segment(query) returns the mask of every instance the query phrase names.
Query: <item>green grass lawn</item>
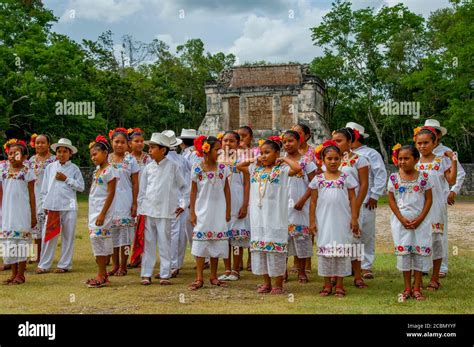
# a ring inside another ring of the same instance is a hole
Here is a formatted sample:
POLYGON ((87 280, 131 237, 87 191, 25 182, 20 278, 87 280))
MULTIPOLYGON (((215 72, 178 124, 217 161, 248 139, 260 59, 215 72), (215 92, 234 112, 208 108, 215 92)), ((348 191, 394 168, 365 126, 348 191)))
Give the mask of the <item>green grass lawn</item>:
MULTIPOLYGON (((302 313, 310 314, 359 313, 474 313, 472 294, 474 290, 474 255, 469 245, 460 248, 458 256, 450 256, 450 272, 447 278, 442 280, 442 289, 436 293, 426 292, 427 302, 416 302, 410 299, 406 302, 398 302, 398 294, 403 288, 402 276, 395 268, 395 256, 391 254, 391 245, 377 245, 378 251, 375 266, 376 276, 375 280, 368 280, 369 288, 361 290, 351 286, 352 277, 345 280, 347 295, 343 300, 332 297, 320 298, 318 293, 322 286, 322 278, 317 276, 316 257, 313 257, 313 273, 308 284, 300 285, 294 275, 290 275, 290 281, 286 285, 287 295, 275 296, 257 294, 255 290, 257 284, 261 283, 261 278, 246 271, 241 272, 243 280, 231 283, 229 288, 221 288, 211 287, 206 281, 204 289, 193 292, 187 291, 187 285, 194 279, 193 260, 188 249, 184 268, 172 286, 159 286, 156 282, 147 287, 140 285, 139 269, 132 269, 126 277, 111 277, 111 286, 98 289, 88 289, 83 281, 96 275, 96 268, 87 232, 87 200, 82 195, 79 199, 80 207, 76 239, 73 271, 66 274, 58 274, 50 273, 42 275, 34 274, 35 265, 29 265, 26 284, 19 286, 1 286, 0 313, 110 313, 114 314, 133 313, 302 313)), ((6 279, 10 272, 0 272, 0 280, 6 279)), ((223 266, 221 261, 220 270, 223 266)))

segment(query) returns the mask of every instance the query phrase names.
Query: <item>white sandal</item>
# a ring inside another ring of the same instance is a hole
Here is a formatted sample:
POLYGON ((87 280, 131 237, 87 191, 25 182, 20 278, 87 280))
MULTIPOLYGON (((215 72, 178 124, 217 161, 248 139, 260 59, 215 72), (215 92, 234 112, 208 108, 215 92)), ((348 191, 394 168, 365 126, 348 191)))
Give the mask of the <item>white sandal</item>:
POLYGON ((225 273, 217 278, 219 279, 217 280, 222 281, 227 281, 231 280, 228 278, 232 275, 226 275, 225 273))
POLYGON ((236 281, 240 279, 240 275, 238 271, 232 270, 230 275, 228 276, 227 277, 229 281, 236 281))

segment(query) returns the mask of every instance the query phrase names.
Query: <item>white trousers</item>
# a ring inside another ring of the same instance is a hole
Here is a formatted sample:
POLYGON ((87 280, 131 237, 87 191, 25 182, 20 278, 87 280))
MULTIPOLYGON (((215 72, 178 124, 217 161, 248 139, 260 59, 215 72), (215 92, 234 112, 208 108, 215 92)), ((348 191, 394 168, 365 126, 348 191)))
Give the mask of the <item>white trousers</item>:
POLYGON ((77 211, 60 211, 61 233, 47 242, 44 241, 46 230, 47 216, 42 231, 42 244, 41 259, 38 267, 42 269, 49 270, 51 267, 54 259, 57 243, 60 236, 61 238, 61 254, 57 266, 58 268, 70 270, 72 267, 73 252, 74 246, 75 234, 77 215, 77 211))
POLYGON ((161 218, 155 218, 146 216, 144 236, 144 250, 142 258, 141 271, 141 277, 152 277, 154 268, 156 263, 157 253, 157 243, 160 257, 160 277, 163 279, 169 279, 171 276, 171 219, 161 218))
POLYGON ((179 269, 183 266, 186 248, 186 241, 187 237, 185 227, 186 229, 187 216, 184 211, 178 218, 172 219, 171 224, 171 270, 179 269))
POLYGON ((361 268, 365 270, 371 270, 375 257, 375 233, 376 213, 376 209, 370 210, 363 205, 360 212, 361 245, 364 245, 364 252, 361 265, 361 268))
POLYGON ((440 272, 448 273, 448 256, 449 252, 448 245, 448 223, 446 223, 445 226, 443 234, 443 238, 442 242, 443 246, 443 258, 440 270, 440 272))

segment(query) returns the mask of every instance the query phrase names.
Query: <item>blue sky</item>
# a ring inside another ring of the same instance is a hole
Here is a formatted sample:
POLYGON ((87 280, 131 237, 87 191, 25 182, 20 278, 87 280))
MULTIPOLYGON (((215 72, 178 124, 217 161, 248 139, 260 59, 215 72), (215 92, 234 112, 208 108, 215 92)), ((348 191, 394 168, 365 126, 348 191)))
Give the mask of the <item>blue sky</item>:
MULTIPOLYGON (((138 41, 149 42, 157 38, 167 43, 174 53, 176 45, 184 43, 187 39, 200 38, 205 42, 206 51, 214 52, 234 53, 240 63, 264 60, 277 63, 290 61, 309 62, 316 56, 321 54, 321 49, 312 44, 309 28, 318 25, 325 13, 329 11, 332 1, 328 0, 169 0, 44 0, 45 6, 53 11, 60 21, 53 26, 54 31, 67 35, 79 43, 84 39, 96 40, 101 33, 109 29, 113 32, 117 50, 120 49, 121 37, 126 34, 132 35, 138 41)), ((390 5, 402 2, 412 11, 426 17, 434 10, 449 6, 449 0, 352 0, 353 8, 360 8, 369 6, 378 8, 385 4, 390 5)))

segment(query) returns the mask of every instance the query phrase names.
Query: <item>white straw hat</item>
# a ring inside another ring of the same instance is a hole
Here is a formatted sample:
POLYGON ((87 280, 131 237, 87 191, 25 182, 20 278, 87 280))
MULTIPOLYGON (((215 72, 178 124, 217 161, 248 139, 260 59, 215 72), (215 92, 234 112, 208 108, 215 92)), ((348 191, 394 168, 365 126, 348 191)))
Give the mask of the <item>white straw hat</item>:
POLYGON ((76 147, 72 145, 72 143, 69 139, 65 138, 60 138, 58 142, 51 145, 51 149, 55 152, 58 147, 65 147, 71 150, 73 154, 76 154, 78 151, 76 147))
POLYGON ((177 139, 173 130, 166 130, 161 133, 169 138, 171 147, 175 147, 181 144, 182 144, 183 141, 181 139, 177 139))
POLYGON ((447 133, 447 129, 441 126, 439 121, 435 119, 427 119, 425 122, 424 126, 429 126, 441 131, 442 136, 445 136, 447 133))
POLYGON ((143 142, 147 145, 153 144, 162 146, 170 148, 171 147, 171 142, 169 137, 161 133, 153 133, 150 140, 149 141, 145 141, 143 142))
POLYGON ((181 135, 177 138, 184 139, 194 139, 198 137, 197 131, 194 129, 184 129, 184 127, 181 131, 181 135))
POLYGON ((348 127, 352 129, 358 130, 361 136, 365 138, 367 138, 370 136, 366 133, 365 132, 365 128, 361 125, 357 123, 353 122, 348 122, 346 125, 346 127, 348 127))

